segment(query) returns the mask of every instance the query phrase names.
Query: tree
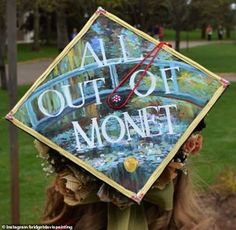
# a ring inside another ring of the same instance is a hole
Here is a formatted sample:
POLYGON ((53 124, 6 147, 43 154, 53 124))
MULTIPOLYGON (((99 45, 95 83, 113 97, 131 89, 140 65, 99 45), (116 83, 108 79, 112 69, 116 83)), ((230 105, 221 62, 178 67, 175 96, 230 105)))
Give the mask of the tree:
POLYGON ((35 0, 33 5, 34 21, 33 26, 34 34, 34 38, 33 38, 34 40, 32 48, 34 51, 38 51, 39 49, 40 44, 39 43, 39 37, 40 27, 40 23, 39 19, 40 21, 39 8, 39 4, 38 0, 35 0))
POLYGON ((171 8, 172 14, 171 12, 172 18, 172 24, 175 31, 175 48, 178 52, 180 48, 180 37, 181 29, 182 31, 185 27, 187 23, 186 23, 188 16, 188 6, 190 2, 186 0, 170 0, 171 4, 171 8))
POLYGON ((50 15, 47 18, 47 24, 48 22, 47 29, 47 36, 49 36, 50 29, 51 25, 51 14, 54 13, 56 14, 56 20, 57 40, 57 47, 59 51, 62 51, 69 41, 68 31, 67 24, 67 13, 71 11, 72 10, 73 12, 73 5, 75 0, 38 0, 40 9, 50 15))
POLYGON ((0 0, 0 70, 1 88, 3 89, 7 89, 7 80, 5 68, 5 64, 6 46, 6 22, 5 18, 6 6, 6 1, 4 0, 0 0))
MULTIPOLYGON (((17 30, 16 26, 17 22, 16 17, 16 0, 6 0, 6 13, 7 29, 8 63, 8 73, 9 85, 8 89, 9 101, 9 109, 11 109, 15 106, 17 99, 17 67, 16 58, 17 54, 16 43, 16 38, 17 30)), ((20 221, 19 202, 19 172, 18 141, 17 128, 12 124, 10 124, 9 129, 9 141, 10 147, 9 151, 10 161, 11 188, 11 204, 12 224, 19 225, 20 221)))
POLYGON ((201 37, 205 39, 205 33, 206 27, 209 23, 210 24, 215 28, 216 28, 220 25, 222 25, 226 29, 228 37, 230 36, 230 30, 232 29, 233 15, 234 12, 230 9, 230 5, 234 2, 236 1, 232 0, 210 0, 206 1, 200 0, 192 0, 191 3, 192 9, 192 13, 190 14, 195 16, 194 17, 195 22, 198 22, 198 26, 202 29, 201 37))
POLYGON ((67 25, 66 20, 66 16, 67 2, 65 1, 57 1, 56 4, 57 28, 57 44, 59 52, 63 50, 68 43, 69 42, 67 25))
MULTIPOLYGON (((50 44, 53 37, 52 35, 54 31, 52 30, 53 24, 52 24, 54 17, 55 19, 56 5, 56 1, 54 0, 38 0, 39 2, 39 6, 41 10, 41 15, 43 20, 44 19, 45 24, 45 28, 42 38, 44 38, 46 42, 46 44, 50 44)), ((42 27, 42 24, 41 25, 42 27)))

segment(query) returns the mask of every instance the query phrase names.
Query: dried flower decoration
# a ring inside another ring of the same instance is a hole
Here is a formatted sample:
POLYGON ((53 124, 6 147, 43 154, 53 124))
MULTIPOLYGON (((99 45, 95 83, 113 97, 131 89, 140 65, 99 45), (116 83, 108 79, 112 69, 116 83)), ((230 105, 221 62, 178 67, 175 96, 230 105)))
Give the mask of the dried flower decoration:
POLYGON ((178 162, 174 162, 174 160, 170 162, 159 177, 155 182, 153 185, 153 188, 157 188, 161 190, 163 190, 166 186, 166 185, 170 183, 170 181, 174 180, 178 174, 178 170, 179 170, 184 167, 184 163, 178 162))
POLYGON ((197 154, 201 149, 202 148, 202 144, 203 138, 201 134, 199 133, 193 133, 184 144, 182 148, 182 149, 188 156, 189 154, 193 155, 197 154))
POLYGON ((49 152, 50 148, 46 145, 39 141, 35 139, 34 142, 35 147, 38 153, 38 155, 36 155, 42 159, 41 167, 42 165, 43 172, 45 172, 47 177, 48 175, 49 177, 49 175, 54 173, 55 171, 54 167, 52 166, 54 165, 48 162, 49 158, 49 152))
POLYGON ((55 182, 55 186, 56 190, 64 196, 64 202, 70 206, 74 206, 79 204, 90 195, 90 194, 97 186, 92 177, 78 171, 78 170, 68 166, 67 168, 62 171, 58 173, 55 182))
POLYGON ((178 174, 179 170, 180 171, 186 175, 187 174, 187 170, 186 166, 187 156, 191 154, 191 155, 195 155, 201 150, 202 146, 202 141, 203 139, 201 134, 199 133, 193 133, 187 140, 184 144, 180 150, 175 156, 171 162, 169 163, 160 176, 156 181, 153 186, 161 190, 163 190, 170 181, 175 179, 178 174))
POLYGON ((35 139, 34 142, 35 147, 38 152, 39 156, 43 159, 47 159, 46 160, 48 159, 48 153, 50 149, 48 146, 39 141, 35 139))
POLYGON ((98 192, 97 191, 97 195, 101 201, 106 202, 110 202, 114 204, 116 206, 121 209, 124 209, 134 204, 134 201, 125 196, 113 188, 108 185, 104 183, 103 183, 98 192))

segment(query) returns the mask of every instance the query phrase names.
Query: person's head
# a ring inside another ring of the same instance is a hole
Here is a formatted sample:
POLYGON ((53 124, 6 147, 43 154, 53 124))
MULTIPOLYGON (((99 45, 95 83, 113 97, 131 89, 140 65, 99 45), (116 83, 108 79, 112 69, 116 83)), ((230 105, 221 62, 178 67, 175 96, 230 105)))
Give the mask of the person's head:
MULTIPOLYGON (((54 150, 50 149, 45 146, 38 143, 39 152, 47 152, 47 160, 49 163, 49 171, 53 169, 56 174, 55 182, 47 189, 47 200, 42 223, 47 224, 71 224, 75 226, 75 229, 92 230, 106 229, 107 223, 107 203, 102 201, 108 201, 120 208, 126 208, 132 205, 137 205, 131 200, 93 176, 54 150)), ((209 219, 202 212, 198 204, 194 193, 189 182, 189 176, 186 172, 186 160, 188 156, 194 154, 200 150, 202 145, 202 137, 199 132, 205 127, 205 122, 200 123, 169 164, 155 183, 162 189, 170 182, 174 184, 173 205, 173 209, 167 211, 159 206, 143 200, 143 204, 145 209, 145 213, 149 229, 164 229, 168 227, 168 229, 184 229, 188 230, 195 229, 208 229, 209 219)))

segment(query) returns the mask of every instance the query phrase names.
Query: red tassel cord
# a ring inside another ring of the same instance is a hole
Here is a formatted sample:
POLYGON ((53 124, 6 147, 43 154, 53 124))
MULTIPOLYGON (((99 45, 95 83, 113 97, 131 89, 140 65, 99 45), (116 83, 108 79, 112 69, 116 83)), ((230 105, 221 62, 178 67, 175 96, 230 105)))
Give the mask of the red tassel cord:
POLYGON ((108 96, 106 100, 107 103, 109 107, 115 110, 117 110, 121 109, 126 106, 130 99, 133 95, 135 90, 136 90, 140 83, 146 75, 146 74, 148 70, 151 66, 154 60, 163 46, 163 45, 167 45, 170 46, 169 44, 161 42, 150 51, 148 53, 143 59, 140 63, 138 63, 135 67, 131 69, 128 73, 121 81, 118 85, 108 96), (150 57, 153 53, 155 53, 154 54, 150 61, 147 65, 144 71, 125 100, 123 101, 122 102, 122 97, 117 93, 116 93, 119 88, 124 84, 139 67, 144 63, 146 59, 150 57))

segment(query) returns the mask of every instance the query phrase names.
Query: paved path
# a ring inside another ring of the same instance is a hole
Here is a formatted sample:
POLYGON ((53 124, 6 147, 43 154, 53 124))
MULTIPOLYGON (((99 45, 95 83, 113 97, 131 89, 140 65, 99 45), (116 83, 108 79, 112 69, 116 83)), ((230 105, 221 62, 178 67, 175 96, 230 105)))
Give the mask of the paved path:
MULTIPOLYGON (((180 49, 189 48, 203 45, 214 44, 227 43, 231 43, 234 41, 210 41, 204 40, 194 41, 190 41, 188 42, 184 40, 180 42, 180 49)), ((173 41, 169 42, 172 44, 173 48, 176 46, 174 44, 176 43, 173 41)))
POLYGON ((236 82, 236 73, 219 73, 218 75, 230 81, 231 82, 236 82))
POLYGON ((39 60, 31 61, 17 64, 17 73, 18 83, 19 85, 30 84, 34 83, 37 78, 46 70, 48 66, 52 63, 53 59, 41 59, 39 60))
MULTIPOLYGON (((54 59, 42 59, 40 60, 30 61, 22 63, 18 63, 17 68, 18 85, 28 84, 31 84, 43 73, 53 60, 54 59)), ((210 43, 208 41, 190 41, 187 45, 186 41, 182 41, 180 44, 180 48, 193 47, 208 44, 210 43)), ((221 75, 227 79, 232 81, 236 81, 236 73, 228 73, 226 74, 219 74, 221 75)), ((221 41, 213 41, 211 43, 218 43, 221 41)))

